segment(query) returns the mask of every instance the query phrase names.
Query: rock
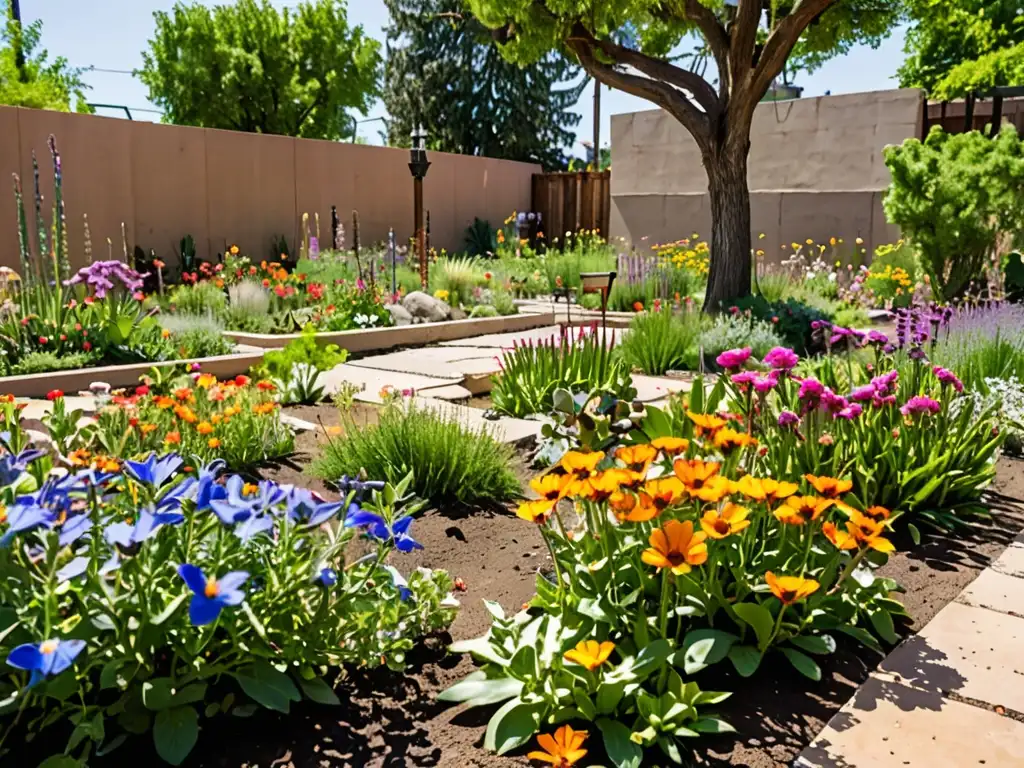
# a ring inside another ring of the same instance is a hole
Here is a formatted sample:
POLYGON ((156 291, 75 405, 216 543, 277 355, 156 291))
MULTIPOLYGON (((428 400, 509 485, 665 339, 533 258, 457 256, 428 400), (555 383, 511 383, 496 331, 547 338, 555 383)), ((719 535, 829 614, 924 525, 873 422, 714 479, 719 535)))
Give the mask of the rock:
POLYGON ((411 325, 414 319, 408 310, 399 304, 390 304, 383 307, 390 313, 393 321, 396 326, 402 326, 411 325))
POLYGON ((402 301, 402 305, 410 314, 414 318, 414 322, 441 322, 450 318, 451 308, 444 302, 421 291, 414 291, 405 296, 402 301))
POLYGON ((456 307, 450 307, 450 320, 462 320, 467 319, 468 316, 467 313, 460 308, 456 307))

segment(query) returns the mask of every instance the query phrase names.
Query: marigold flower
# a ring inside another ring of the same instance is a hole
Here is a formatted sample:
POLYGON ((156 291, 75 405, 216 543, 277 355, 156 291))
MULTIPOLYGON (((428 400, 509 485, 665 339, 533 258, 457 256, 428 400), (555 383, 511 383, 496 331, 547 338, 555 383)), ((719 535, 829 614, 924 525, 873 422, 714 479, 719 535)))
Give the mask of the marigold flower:
POLYGON ((221 440, 217 438, 212 438, 207 441, 208 447, 212 449, 217 448, 221 446, 221 440))
POLYGON ((256 385, 259 390, 269 392, 274 391, 275 385, 271 382, 267 380, 261 380, 256 385))
POLYGON ((106 472, 120 472, 121 468, 119 461, 116 458, 103 456, 98 456, 93 459, 93 468, 99 471, 106 472))
POLYGON ((783 505, 773 512, 774 516, 781 522, 785 524, 800 525, 816 520, 835 502, 831 499, 809 496, 789 496, 783 505))
POLYGON ((786 606, 791 605, 806 598, 818 590, 820 586, 819 582, 812 579, 807 579, 797 576, 776 576, 769 570, 765 575, 765 580, 774 595, 786 606))
POLYGON ((161 333, 161 337, 165 339, 170 338, 171 334, 170 330, 166 329, 162 329, 161 333))
POLYGON ((826 476, 816 476, 806 473, 805 478, 814 488, 818 493, 830 499, 835 499, 851 490, 853 486, 852 480, 842 480, 826 476))
POLYGON ((651 441, 650 445, 670 458, 684 453, 689 447, 690 441, 684 438, 670 437, 661 437, 651 441))
POLYGON ((181 444, 181 436, 180 432, 176 431, 169 431, 165 437, 164 442, 168 444, 181 444))
POLYGON ((198 418, 192 410, 186 406, 182 406, 175 406, 174 411, 175 415, 180 419, 190 424, 197 422, 198 418))
POLYGON ((517 516, 527 521, 542 524, 547 520, 554 508, 556 501, 545 499, 523 501, 517 509, 517 516))
POLYGON ((178 400, 184 402, 190 401, 193 399, 192 390, 189 388, 179 388, 174 391, 174 397, 178 400))
POLYGON ((615 648, 615 644, 609 641, 600 642, 593 640, 579 641, 575 648, 564 653, 565 660, 582 666, 592 672, 606 662, 615 648))
POLYGON ((726 503, 720 511, 716 509, 708 510, 702 517, 700 521, 701 527, 708 536, 714 539, 722 539, 732 534, 740 532, 750 525, 750 521, 746 519, 750 513, 747 508, 731 503, 726 503))
POLYGON ((271 401, 255 404, 252 409, 255 414, 260 415, 265 415, 273 412, 277 405, 271 401))
MULTIPOLYGON (((554 735, 542 734, 537 737, 537 743, 545 751, 530 751, 527 756, 530 760, 537 760, 551 764, 557 768, 569 768, 577 763, 587 754, 587 750, 580 748, 588 736, 587 731, 574 731, 570 725, 564 725, 557 729, 554 735)), ((499 242, 501 242, 502 231, 499 229, 499 242)))
POLYGON ((196 381, 196 385, 204 389, 208 389, 216 384, 217 380, 216 376, 206 373, 202 373, 196 381))
POLYGON ((700 436, 707 432, 712 433, 726 426, 728 422, 724 419, 718 416, 711 414, 698 414, 687 410, 687 415, 694 424, 696 428, 696 434, 700 436))
POLYGON ((78 467, 88 467, 91 462, 91 452, 85 449, 78 449, 69 453, 67 457, 68 462, 73 466, 78 467))
POLYGON ((713 440, 715 447, 724 453, 728 453, 737 448, 741 448, 757 444, 757 440, 748 434, 739 432, 730 428, 726 427, 715 432, 713 440))
POLYGON ((199 434, 204 435, 210 434, 214 431, 214 427, 208 422, 204 421, 197 425, 196 429, 199 434))
POLYGON ((649 538, 650 547, 642 552, 642 561, 659 569, 668 568, 676 575, 682 575, 691 572, 692 566, 704 564, 708 557, 708 552, 705 540, 707 535, 703 532, 694 532, 692 521, 681 522, 671 519, 663 526, 652 531, 649 538))
POLYGON ((144 435, 149 434, 157 429, 157 424, 148 423, 140 425, 140 430, 144 435))
POLYGON ((640 472, 645 472, 656 457, 659 450, 648 444, 638 444, 640 445, 623 446, 618 448, 615 453, 615 457, 626 465, 629 469, 640 472))
POLYGON ((157 396, 154 400, 154 402, 159 409, 165 410, 174 406, 176 401, 173 398, 165 396, 157 396))

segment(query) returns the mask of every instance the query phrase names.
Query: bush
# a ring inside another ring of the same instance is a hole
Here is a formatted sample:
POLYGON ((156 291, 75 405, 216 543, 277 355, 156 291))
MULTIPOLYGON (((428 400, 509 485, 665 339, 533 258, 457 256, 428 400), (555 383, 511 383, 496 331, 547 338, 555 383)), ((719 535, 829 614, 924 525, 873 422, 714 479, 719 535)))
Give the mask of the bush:
POLYGON ((234 348, 234 344, 223 335, 224 324, 210 314, 173 314, 175 315, 160 315, 160 325, 170 334, 169 339, 177 348, 181 358, 198 358, 230 354, 234 348))
POLYGON ((648 375, 659 376, 670 370, 679 369, 696 370, 699 366, 699 354, 697 345, 702 325, 702 315, 695 311, 685 311, 681 314, 675 314, 668 309, 637 314, 631 322, 629 333, 624 335, 616 351, 627 367, 648 375))
POLYGON ((269 377, 281 391, 282 402, 312 404, 322 399, 324 388, 318 384, 319 374, 328 371, 347 360, 348 352, 339 348, 336 344, 318 344, 313 326, 307 326, 299 337, 289 342, 283 349, 266 352, 260 371, 261 375, 269 377))
POLYGON ((211 281, 202 281, 194 284, 177 286, 171 292, 169 296, 169 302, 178 313, 192 315, 214 315, 218 316, 224 312, 228 303, 228 296, 223 289, 211 281))
POLYGON ((699 342, 705 361, 715 359, 721 352, 738 347, 751 347, 755 356, 762 359, 773 347, 785 345, 783 339, 776 331, 773 325, 743 316, 734 316, 730 314, 716 317, 711 327, 701 332, 699 342))
POLYGON ((829 313, 824 312, 796 299, 791 298, 778 302, 770 302, 760 296, 751 296, 731 302, 741 312, 749 312, 753 318, 773 325, 776 332, 782 339, 785 345, 806 353, 822 349, 821 345, 814 337, 814 322, 830 321, 831 317, 829 313))
POLYGON ((501 360, 502 373, 495 378, 491 395, 495 410, 516 417, 547 413, 553 408, 553 392, 561 386, 574 394, 596 390, 606 390, 621 399, 631 399, 632 383, 628 366, 612 352, 595 326, 588 329, 581 329, 574 338, 571 329, 551 338, 549 342, 531 343, 514 343, 513 349, 505 352, 501 360))
POLYGON ((410 403, 407 408, 397 405, 387 406, 380 412, 379 424, 361 427, 345 416, 345 436, 327 443, 321 457, 312 464, 311 474, 330 482, 336 482, 344 476, 358 476, 362 470, 370 477, 400 478, 412 472, 411 491, 437 508, 505 503, 520 496, 519 483, 510 467, 514 457, 513 448, 497 440, 485 429, 473 430, 445 415, 422 409, 410 403))
POLYGON ((270 333, 273 329, 273 319, 270 315, 271 298, 268 292, 258 284, 250 281, 243 281, 228 288, 229 305, 225 313, 225 320, 229 329, 253 333, 270 333))
POLYGON ((99 355, 83 352, 76 352, 59 354, 52 352, 34 351, 28 353, 10 367, 10 375, 25 375, 55 371, 70 370, 89 367, 99 363, 99 355))
POLYGON ((183 457, 173 453, 136 462, 105 459, 101 467, 37 483, 51 465, 48 457, 33 460, 2 489, 10 514, 0 550, 0 568, 7 576, 0 583, 0 656, 8 661, 0 696, 20 703, 0 713, 5 735, 41 740, 40 731, 55 723, 74 723, 67 746, 61 737, 49 748, 62 765, 86 765, 93 753, 115 749, 127 735, 151 733, 158 756, 170 764, 181 764, 196 742, 200 724, 231 714, 244 717, 260 706, 286 713, 302 699, 330 706, 340 703, 331 686, 344 665, 401 668, 417 637, 448 626, 453 616, 445 573, 415 570, 407 579, 386 562, 393 550, 408 551, 413 544, 407 514, 416 508, 400 489, 372 483, 373 492, 344 490, 353 504, 323 502, 307 490, 265 482, 249 485, 239 476, 223 477, 219 463, 185 473, 183 457), (377 556, 346 563, 348 544, 365 529, 377 556), (27 554, 38 553, 48 565, 42 571, 27 554), (55 650, 56 664, 43 666, 40 659, 55 650), (343 517, 346 525, 321 525, 343 517))
POLYGON ((892 175, 892 182, 885 195, 884 206, 888 220, 899 227, 914 249, 939 301, 948 301, 962 295, 982 272, 997 243, 1000 233, 1018 231, 1024 223, 1024 200, 1019 193, 1024 181, 1024 149, 1013 125, 1005 125, 994 140, 978 131, 954 135, 946 134, 939 126, 933 127, 925 141, 909 138, 901 145, 885 148, 885 161, 892 175))

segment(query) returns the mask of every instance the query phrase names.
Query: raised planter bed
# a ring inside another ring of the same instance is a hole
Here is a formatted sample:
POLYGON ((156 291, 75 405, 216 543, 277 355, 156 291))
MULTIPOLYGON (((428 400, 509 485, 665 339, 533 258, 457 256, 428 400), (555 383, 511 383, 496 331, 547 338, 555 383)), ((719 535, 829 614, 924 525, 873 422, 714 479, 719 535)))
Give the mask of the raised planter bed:
MULTIPOLYGON (((319 344, 334 344, 353 353, 383 350, 401 346, 418 346, 497 333, 524 331, 556 324, 554 312, 525 314, 488 318, 478 318, 417 325, 318 333, 314 335, 319 344)), ((224 335, 238 343, 266 349, 282 348, 302 334, 253 334, 226 330, 224 335)))
POLYGON ((199 363, 201 370, 223 379, 245 373, 249 368, 262 360, 264 353, 262 349, 211 357, 94 367, 0 378, 0 393, 14 395, 18 397, 42 397, 52 390, 58 390, 70 393, 88 389, 93 382, 104 382, 116 388, 138 384, 140 377, 152 369, 185 364, 199 363))

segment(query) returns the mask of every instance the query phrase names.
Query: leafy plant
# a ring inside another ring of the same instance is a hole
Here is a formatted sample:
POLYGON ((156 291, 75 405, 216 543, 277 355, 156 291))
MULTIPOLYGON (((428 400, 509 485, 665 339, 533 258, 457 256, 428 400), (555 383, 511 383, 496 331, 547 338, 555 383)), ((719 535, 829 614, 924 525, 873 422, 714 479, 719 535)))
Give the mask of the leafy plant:
MULTIPOLYGON (((814 338, 815 322, 819 323, 831 320, 831 315, 814 308, 792 297, 780 302, 769 302, 762 296, 755 295, 735 300, 731 303, 742 313, 749 311, 751 318, 772 325, 781 338, 784 345, 792 347, 804 353, 822 349, 822 344, 814 338)), ((745 346, 741 344, 734 346, 745 346)))
POLYGON ((410 490, 437 508, 498 504, 517 498, 520 493, 519 482, 510 468, 514 455, 513 448, 500 442, 487 429, 472 429, 446 414, 420 408, 411 403, 406 406, 396 404, 382 409, 378 424, 361 427, 346 417, 343 438, 333 440, 324 447, 323 455, 312 464, 311 474, 330 482, 336 482, 344 476, 357 476, 362 470, 369 476, 388 478, 413 474, 410 490))
POLYGON ((464 241, 468 255, 476 257, 483 256, 492 256, 497 250, 496 232, 488 221, 475 217, 473 223, 465 230, 464 241))
POLYGON ((670 370, 679 369, 696 370, 699 366, 698 341, 703 323, 701 314, 690 309, 678 314, 668 309, 638 313, 631 321, 629 333, 623 335, 616 352, 630 369, 636 369, 647 375, 660 376, 670 370))
POLYGON ((67 353, 59 356, 56 352, 40 351, 34 351, 28 353, 10 367, 10 375, 24 375, 89 367, 95 364, 100 357, 96 354, 84 352, 67 353))
POLYGON ((169 297, 169 303, 177 313, 196 315, 211 314, 219 316, 226 310, 228 303, 228 295, 212 281, 202 281, 194 284, 188 284, 175 287, 169 297))
POLYGON ((709 328, 702 331, 699 341, 705 360, 713 359, 723 351, 737 347, 751 347, 755 356, 762 357, 774 347, 783 345, 783 340, 776 331, 774 325, 742 315, 735 316, 731 314, 717 316, 709 328))
POLYGON ((347 360, 348 352, 339 348, 336 344, 318 344, 313 327, 308 325, 299 336, 282 349, 269 352, 264 356, 262 368, 264 374, 277 384, 286 403, 313 403, 322 399, 324 388, 318 384, 319 373, 328 371, 347 360))
POLYGON ((225 316, 225 322, 230 329, 254 333, 269 333, 273 327, 273 319, 270 315, 270 294, 258 284, 250 281, 244 281, 230 287, 228 291, 229 301, 225 316))

